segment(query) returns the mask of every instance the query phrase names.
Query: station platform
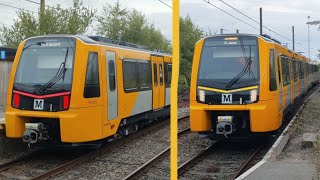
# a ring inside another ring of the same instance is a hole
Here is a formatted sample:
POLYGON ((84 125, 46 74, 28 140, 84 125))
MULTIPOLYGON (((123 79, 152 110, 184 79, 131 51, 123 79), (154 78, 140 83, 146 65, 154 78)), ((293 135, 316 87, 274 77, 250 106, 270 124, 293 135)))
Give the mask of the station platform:
POLYGON ((312 180, 317 179, 317 170, 315 166, 303 161, 299 160, 286 160, 282 161, 268 161, 263 164, 259 167, 250 173, 245 177, 240 179, 247 180, 257 180, 255 179, 264 180, 271 180, 269 179, 276 180, 312 180))
MULTIPOLYGON (((320 178, 320 174, 317 168, 317 144, 310 147, 305 147, 304 144, 312 142, 308 138, 304 138, 303 134, 315 134, 320 139, 319 123, 320 111, 318 110, 320 105, 320 88, 318 88, 307 100, 305 104, 302 105, 291 121, 266 154, 263 159, 237 178, 237 180, 257 180, 255 179, 264 180, 315 180, 320 178)), ((311 143, 317 143, 317 139, 311 143)))

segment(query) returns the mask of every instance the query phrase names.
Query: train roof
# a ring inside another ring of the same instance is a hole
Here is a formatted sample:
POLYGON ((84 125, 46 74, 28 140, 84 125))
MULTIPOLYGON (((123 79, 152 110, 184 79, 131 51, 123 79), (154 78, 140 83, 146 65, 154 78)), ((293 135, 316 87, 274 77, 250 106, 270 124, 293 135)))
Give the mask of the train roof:
POLYGON ((116 40, 100 36, 91 36, 79 35, 59 34, 54 34, 52 35, 46 35, 36 36, 28 38, 28 39, 39 38, 58 37, 67 37, 76 38, 88 44, 97 44, 109 46, 114 47, 122 48, 130 50, 134 50, 149 53, 153 55, 167 56, 171 56, 171 54, 166 53, 156 50, 150 50, 147 48, 141 45, 136 44, 123 41, 116 40))
POLYGON ((261 35, 245 33, 232 33, 228 34, 221 34, 210 36, 204 37, 203 39, 209 38, 212 37, 218 37, 223 36, 221 37, 228 36, 250 36, 259 37, 266 41, 270 43, 273 43, 278 45, 286 49, 292 53, 295 53, 293 54, 298 55, 310 60, 311 61, 315 61, 311 59, 310 59, 307 57, 297 52, 295 52, 282 45, 281 42, 273 38, 271 38, 271 36, 265 34, 261 35))

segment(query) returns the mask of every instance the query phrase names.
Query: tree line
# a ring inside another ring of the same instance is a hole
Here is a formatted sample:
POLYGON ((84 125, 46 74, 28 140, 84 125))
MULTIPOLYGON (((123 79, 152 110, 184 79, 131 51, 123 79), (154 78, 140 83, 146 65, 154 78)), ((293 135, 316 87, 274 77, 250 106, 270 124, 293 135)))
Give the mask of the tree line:
POLYGON ((121 6, 119 0, 114 4, 107 4, 103 6, 103 10, 101 15, 95 15, 97 10, 83 5, 82 1, 78 0, 73 0, 73 6, 68 8, 64 8, 59 5, 46 8, 42 11, 40 7, 37 14, 29 11, 19 10, 12 26, 4 26, 0 27, 0 43, 5 46, 10 47, 17 47, 21 41, 29 37, 40 35, 57 34, 85 34, 89 28, 93 28, 98 34, 112 39, 134 43, 145 46, 151 50, 157 49, 169 53, 171 52, 171 46, 170 42, 153 23, 149 23, 143 13, 135 9, 129 10, 121 6))

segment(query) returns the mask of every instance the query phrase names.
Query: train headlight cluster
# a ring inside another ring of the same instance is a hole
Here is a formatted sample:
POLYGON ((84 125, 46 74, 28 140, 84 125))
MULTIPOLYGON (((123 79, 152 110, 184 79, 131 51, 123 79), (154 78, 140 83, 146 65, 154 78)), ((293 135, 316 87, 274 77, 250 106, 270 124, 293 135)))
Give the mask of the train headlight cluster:
POLYGON ((201 102, 205 102, 205 91, 203 90, 199 90, 199 101, 201 102))
POLYGON ((250 101, 252 102, 256 102, 258 97, 258 93, 257 89, 253 89, 255 90, 251 90, 250 93, 250 101))

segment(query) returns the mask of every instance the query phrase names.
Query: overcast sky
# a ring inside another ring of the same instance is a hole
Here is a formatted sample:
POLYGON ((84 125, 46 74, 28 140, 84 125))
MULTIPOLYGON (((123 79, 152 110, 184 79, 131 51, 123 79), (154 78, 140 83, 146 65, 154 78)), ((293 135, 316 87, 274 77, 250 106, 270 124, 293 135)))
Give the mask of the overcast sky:
MULTIPOLYGON (((308 51, 307 20, 307 16, 311 16, 310 21, 316 20, 320 20, 320 0, 270 0, 266 1, 260 0, 223 0, 258 21, 259 19, 259 7, 263 8, 264 25, 284 36, 291 39, 291 26, 295 26, 296 38, 296 42, 301 44, 296 44, 297 51, 304 51, 306 56, 308 51)), ((221 28, 225 29, 225 33, 233 33, 238 29, 244 33, 251 33, 258 34, 258 31, 231 17, 201 0, 180 0, 181 8, 181 16, 189 15, 196 24, 205 31, 209 29, 213 32, 219 33, 221 28)), ((129 9, 137 9, 144 12, 149 22, 154 22, 155 24, 167 38, 171 40, 172 32, 171 13, 171 9, 161 3, 157 0, 121 0, 121 4, 129 9)), ((315 58, 317 51, 320 47, 320 33, 317 26, 310 26, 311 52, 311 57, 315 58)), ((11 25, 15 16, 16 9, 11 8, 0 5, 0 24, 11 25)), ((24 0, 1 0, 0 3, 7 4, 33 11, 37 11, 39 6, 24 0)), ((211 3, 217 6, 243 20, 258 28, 259 25, 241 15, 218 0, 210 0, 211 3)), ((98 10, 98 14, 101 13, 103 4, 116 2, 116 0, 83 0, 84 4, 92 7, 98 10)), ((46 0, 46 4, 51 6, 60 4, 64 7, 68 7, 72 6, 72 0, 46 0)), ((288 43, 289 48, 293 47, 291 42, 266 30, 264 32, 284 43, 288 43)), ((172 0, 161 0, 170 5, 172 0)), ((94 34, 94 31, 91 27, 87 33, 94 34)), ((34 0, 32 1, 40 2, 40 0, 34 0)))
MULTIPOLYGON (((311 16, 310 21, 320 20, 320 13, 319 9, 320 5, 320 0, 261 0, 223 0, 226 2, 259 22, 259 8, 263 7, 263 24, 271 29, 288 38, 291 39, 292 35, 291 27, 295 26, 296 41, 302 45, 296 44, 296 50, 305 52, 306 57, 308 54, 308 27, 306 23, 308 21, 307 16, 311 16)), ((181 0, 181 16, 186 16, 188 13, 192 20, 207 32, 209 28, 213 32, 220 33, 220 28, 226 29, 225 33, 231 33, 236 32, 236 29, 243 33, 250 33, 259 34, 259 31, 239 21, 201 0, 181 0)), ((310 26, 311 52, 311 56, 314 60, 318 51, 316 50, 320 48, 320 31, 318 31, 318 26, 310 26)), ((236 12, 236 11, 225 5, 218 0, 210 0, 211 3, 245 21, 258 28, 259 28, 259 25, 236 12)), ((293 47, 291 42, 268 31, 269 30, 264 30, 264 32, 284 43, 288 42, 288 47, 293 47)))

